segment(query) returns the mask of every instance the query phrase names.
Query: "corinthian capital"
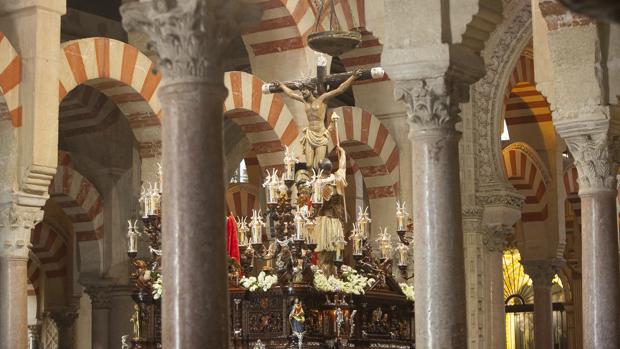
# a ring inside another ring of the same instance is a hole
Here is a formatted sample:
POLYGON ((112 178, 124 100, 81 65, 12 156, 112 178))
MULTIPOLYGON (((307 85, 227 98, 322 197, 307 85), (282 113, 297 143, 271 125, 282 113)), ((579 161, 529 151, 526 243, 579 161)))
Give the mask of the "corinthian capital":
POLYGON ((0 206, 0 256, 5 256, 27 258, 29 249, 28 248, 30 241, 30 234, 35 225, 43 219, 43 211, 37 207, 25 207, 10 203, 0 206))
POLYGON ((395 98, 405 103, 407 110, 409 123, 412 131, 420 130, 439 129, 454 129, 454 125, 460 120, 458 105, 464 95, 467 85, 458 83, 447 77, 440 77, 438 78, 408 81, 406 82, 398 82, 395 91, 395 98))
POLYGON ((168 83, 179 81, 203 81, 221 84, 223 57, 233 39, 247 26, 260 18, 260 11, 254 6, 239 0, 153 0, 127 3, 120 7, 125 30, 146 33, 151 39, 151 44, 159 56, 159 65, 168 83))
POLYGON ((506 238, 510 236, 513 231, 513 227, 500 224, 493 224, 491 225, 486 225, 484 235, 483 242, 487 250, 491 252, 502 252, 505 246, 506 238))
POLYGON ((110 297, 112 287, 107 285, 90 285, 85 287, 85 291, 91 299, 91 304, 93 309, 108 309, 110 306, 110 297))
POLYGON ((606 191, 616 192, 616 172, 617 164, 614 160, 613 155, 614 144, 610 140, 607 132, 594 133, 564 137, 570 151, 574 158, 575 165, 578 172, 578 179, 580 194, 584 193, 606 191))
POLYGON ((564 263, 562 260, 554 259, 548 260, 537 260, 523 261, 521 262, 523 266, 525 271, 532 280, 534 284, 534 287, 551 287, 553 278, 563 264, 564 263))

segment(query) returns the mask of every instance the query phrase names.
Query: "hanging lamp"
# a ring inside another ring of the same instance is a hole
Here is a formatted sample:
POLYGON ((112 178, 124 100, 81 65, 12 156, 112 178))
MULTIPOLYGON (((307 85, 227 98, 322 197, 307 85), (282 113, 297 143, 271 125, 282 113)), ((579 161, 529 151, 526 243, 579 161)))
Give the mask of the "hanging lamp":
POLYGON ((319 7, 317 18, 315 24, 315 32, 308 36, 308 45, 315 51, 327 54, 334 57, 339 56, 358 47, 362 40, 362 36, 360 32, 354 31, 348 31, 341 30, 339 22, 335 14, 335 0, 322 0, 319 7), (326 3, 330 5, 329 22, 329 30, 325 31, 318 31, 321 20, 327 11, 326 3))

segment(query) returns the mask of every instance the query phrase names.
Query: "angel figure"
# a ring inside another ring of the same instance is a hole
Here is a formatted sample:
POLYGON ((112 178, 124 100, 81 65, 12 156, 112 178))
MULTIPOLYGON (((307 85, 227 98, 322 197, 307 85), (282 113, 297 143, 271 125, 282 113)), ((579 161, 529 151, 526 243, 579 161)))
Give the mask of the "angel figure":
POLYGON ((359 69, 352 76, 339 86, 332 90, 319 95, 306 86, 302 86, 299 93, 294 91, 279 81, 274 82, 275 86, 280 86, 285 94, 289 97, 304 104, 306 114, 308 121, 308 126, 303 129, 303 137, 301 141, 308 168, 318 169, 321 162, 326 157, 329 137, 329 133, 333 126, 334 120, 330 120, 330 124, 328 128, 325 127, 325 121, 327 109, 327 101, 347 91, 354 81, 360 77, 362 73, 359 69))

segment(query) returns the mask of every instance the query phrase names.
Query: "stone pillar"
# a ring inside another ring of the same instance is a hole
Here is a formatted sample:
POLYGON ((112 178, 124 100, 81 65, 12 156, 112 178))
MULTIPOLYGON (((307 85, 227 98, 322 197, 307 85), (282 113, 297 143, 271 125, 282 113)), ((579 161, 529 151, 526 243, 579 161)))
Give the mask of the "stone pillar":
POLYGON ((92 345, 92 349, 105 349, 109 348, 109 326, 110 304, 110 296, 111 288, 106 286, 87 286, 85 292, 91 297, 92 313, 92 333, 91 337, 92 345))
POLYGON ((499 225, 486 226, 484 242, 485 246, 485 252, 486 284, 488 288, 488 292, 486 301, 487 313, 487 348, 506 348, 506 322, 503 267, 503 255, 506 237, 512 232, 512 228, 507 226, 499 225))
POLYGON ((159 94, 163 110, 163 227, 163 281, 165 293, 162 309, 162 325, 163 347, 170 349, 191 348, 224 349, 229 348, 227 270, 227 260, 225 244, 225 219, 225 187, 223 149, 223 104, 227 91, 223 83, 223 56, 232 39, 238 34, 241 19, 254 19, 259 14, 249 11, 252 7, 234 0, 193 0, 185 1, 170 0, 164 1, 129 3, 121 7, 125 28, 129 31, 146 31, 155 45, 163 78, 159 94))
POLYGON ((74 324, 79 314, 74 309, 69 309, 67 310, 62 310, 54 311, 50 312, 50 316, 55 323, 57 327, 58 331, 58 349, 73 349, 74 345, 74 324))
POLYGON ((551 293, 552 281, 559 267, 557 262, 550 260, 537 260, 535 261, 522 261, 525 271, 533 281, 534 297, 534 335, 535 349, 540 349, 553 348, 554 343, 553 338, 553 314, 551 293))
MULTIPOLYGON (((569 131, 583 132, 583 121, 569 124, 555 124, 558 131, 564 138, 575 160, 579 181, 579 195, 581 199, 582 225, 582 261, 581 268, 582 274, 581 291, 583 312, 582 316, 583 330, 582 337, 584 349, 611 349, 620 347, 620 274, 618 256, 618 236, 616 210, 616 174, 617 166, 611 159, 614 149, 610 147, 606 126, 589 134, 575 135, 569 131)), ((598 123, 605 126, 609 121, 603 120, 598 123)))
POLYGON ((0 29, 15 47, 21 58, 21 79, 19 99, 21 106, 21 114, 14 117, 14 125, 18 127, 16 131, 18 148, 18 170, 14 177, 21 191, 30 195, 47 196, 50 183, 56 171, 58 148, 59 85, 58 81, 60 52, 60 18, 66 11, 66 0, 29 0, 25 1, 0 1, 0 29))
POLYGON ((484 349, 484 293, 486 288, 484 282, 484 277, 485 263, 483 249, 483 236, 481 224, 483 209, 479 207, 468 207, 463 209, 463 228, 464 238, 465 272, 467 303, 466 301, 467 311, 468 349, 484 349))
POLYGON ((42 349, 41 346, 41 327, 40 323, 35 325, 28 325, 28 349, 42 349))
POLYGON ((0 204, 0 315, 0 349, 26 349, 28 345, 27 292, 27 265, 31 230, 42 217, 43 212, 38 208, 20 206, 12 203, 0 204))
POLYGON ((446 348, 459 349, 467 347, 464 254, 459 172, 459 145, 460 133, 455 128, 455 123, 459 120, 457 95, 458 89, 448 76, 433 79, 415 80, 397 85, 396 96, 406 103, 410 128, 409 136, 412 149, 412 177, 416 179, 413 184, 414 229, 416 233, 416 243, 414 247, 416 300, 415 304, 416 322, 416 343, 419 349, 446 348))

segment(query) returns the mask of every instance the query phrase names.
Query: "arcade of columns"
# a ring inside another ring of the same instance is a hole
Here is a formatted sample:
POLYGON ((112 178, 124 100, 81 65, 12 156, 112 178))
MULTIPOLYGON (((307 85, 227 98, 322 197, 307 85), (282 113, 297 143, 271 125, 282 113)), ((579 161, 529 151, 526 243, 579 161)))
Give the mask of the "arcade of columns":
MULTIPOLYGON (((389 102, 409 126, 408 142, 400 142, 400 190, 403 197, 412 199, 415 231, 416 348, 505 348, 504 282, 501 273, 503 245, 529 200, 509 183, 504 175, 500 138, 505 89, 518 56, 531 41, 533 47, 537 89, 547 98, 553 112, 553 125, 572 156, 577 169, 581 207, 581 291, 582 327, 580 340, 583 348, 610 349, 620 347, 620 281, 616 195, 617 153, 620 83, 620 28, 573 14, 552 0, 467 0, 432 2, 417 0, 385 0, 381 5, 365 3, 369 26, 384 45, 380 63, 389 75, 394 100, 389 102)), ((227 94, 223 53, 233 38, 259 21, 261 13, 236 0, 159 0, 128 4, 121 10, 124 26, 129 32, 144 32, 154 42, 163 79, 158 92, 162 108, 162 140, 164 191, 164 282, 167 286, 163 317, 164 348, 226 348, 228 344, 226 279, 224 221, 225 175, 223 153, 223 107, 227 94)), ((16 2, 0 1, 0 30, 21 56, 19 115, 0 119, 0 339, 0 349, 27 348, 27 265, 31 230, 44 218, 41 209, 49 198, 48 190, 58 166, 58 86, 60 66, 60 18, 66 12, 64 0, 32 0, 16 2)), ((535 296, 535 348, 552 348, 551 279, 563 265, 562 219, 550 230, 559 231, 557 241, 523 257, 525 270, 532 277, 535 296)), ((116 347, 120 342, 113 313, 121 298, 130 295, 127 286, 113 285, 96 273, 79 276, 92 302, 92 348, 116 347)), ((50 316, 58 324, 61 348, 70 348, 76 309, 50 309, 50 316)), ((558 162, 563 150, 560 145, 544 159, 560 174, 558 162)), ((556 187, 551 207, 563 213, 563 196, 556 187)), ((270 71, 265 79, 284 77, 270 71)), ((561 178, 550 182, 561 188, 561 178)), ((356 92, 369 93, 361 85, 356 92)))

